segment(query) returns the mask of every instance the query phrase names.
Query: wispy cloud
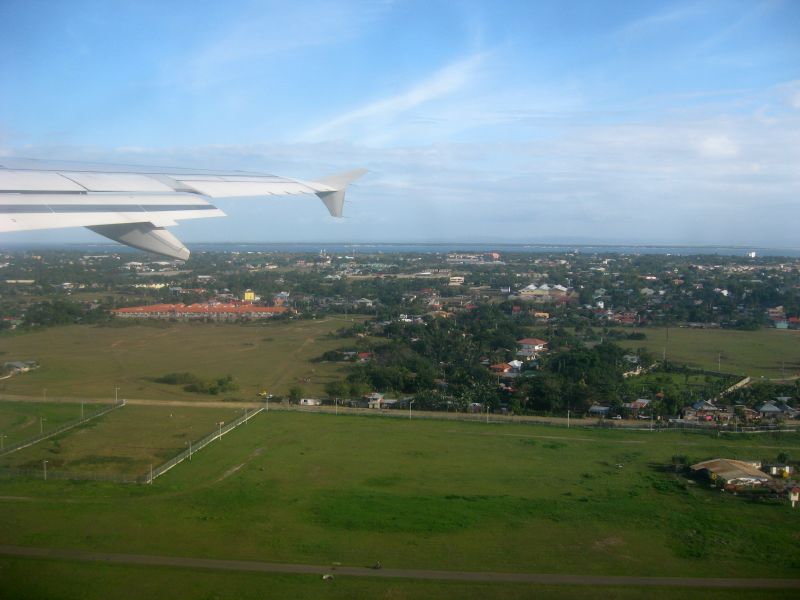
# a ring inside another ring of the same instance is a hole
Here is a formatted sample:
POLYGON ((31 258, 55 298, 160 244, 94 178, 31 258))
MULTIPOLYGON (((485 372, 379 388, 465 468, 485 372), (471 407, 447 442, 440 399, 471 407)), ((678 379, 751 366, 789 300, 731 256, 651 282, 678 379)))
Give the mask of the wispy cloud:
POLYGON ((634 20, 629 22, 616 32, 617 37, 633 39, 650 34, 665 27, 675 25, 686 21, 701 15, 707 11, 701 4, 686 4, 684 5, 674 6, 667 10, 662 10, 634 20))
POLYGON ((259 3, 233 21, 223 26, 217 31, 205 32, 203 45, 193 47, 183 56, 170 63, 164 74, 164 82, 176 81, 197 88, 206 88, 259 71, 259 66, 277 58, 289 57, 305 48, 344 43, 365 31, 373 20, 378 19, 392 7, 388 4, 374 3, 366 5, 347 2, 326 2, 294 3, 276 2, 272 3, 259 3))
POLYGON ((365 134, 372 139, 383 127, 381 136, 386 136, 386 128, 392 125, 400 117, 408 114, 411 110, 436 100, 453 95, 461 91, 473 82, 486 58, 486 53, 478 53, 446 66, 424 80, 415 84, 402 93, 378 100, 340 115, 300 135, 299 139, 306 142, 340 138, 364 139, 365 134))

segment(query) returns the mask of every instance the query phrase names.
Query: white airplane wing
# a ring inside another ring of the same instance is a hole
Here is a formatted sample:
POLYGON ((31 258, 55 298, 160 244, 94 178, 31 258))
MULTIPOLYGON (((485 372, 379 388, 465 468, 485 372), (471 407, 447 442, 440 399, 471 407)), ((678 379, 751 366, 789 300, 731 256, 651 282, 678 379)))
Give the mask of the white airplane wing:
POLYGON ((149 167, 103 165, 4 158, 0 157, 0 232, 84 226, 111 239, 136 248, 184 260, 189 257, 189 250, 164 227, 175 225, 178 220, 226 216, 209 202, 208 198, 219 198, 297 194, 314 194, 320 198, 334 217, 341 217, 347 185, 367 171, 360 169, 312 181, 303 181, 259 173, 241 172, 219 172, 149 167))

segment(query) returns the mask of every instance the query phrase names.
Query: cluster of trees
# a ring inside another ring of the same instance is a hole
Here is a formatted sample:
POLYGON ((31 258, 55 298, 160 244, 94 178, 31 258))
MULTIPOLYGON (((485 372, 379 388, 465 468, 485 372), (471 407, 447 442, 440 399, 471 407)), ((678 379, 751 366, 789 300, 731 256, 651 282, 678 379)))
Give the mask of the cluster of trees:
POLYGON ((101 323, 110 320, 110 314, 108 310, 102 307, 93 308, 82 303, 61 299, 50 301, 44 301, 31 304, 24 313, 23 322, 23 327, 41 327, 79 323, 101 323))
MULTIPOLYGON (((325 390, 332 397, 352 397, 374 390, 396 395, 414 394, 417 408, 436 410, 465 410, 475 403, 497 410, 502 404, 521 414, 534 412, 559 413, 569 410, 580 413, 596 402, 622 403, 636 396, 622 375, 631 366, 623 357, 628 352, 608 341, 587 349, 570 331, 556 328, 541 332, 557 349, 524 369, 510 386, 501 386, 498 377, 488 369, 487 365, 513 360, 518 347, 517 340, 530 334, 523 320, 511 316, 504 306, 487 304, 461 313, 450 319, 429 319, 423 324, 393 322, 383 327, 384 342, 370 344, 365 341, 360 349, 371 351, 371 361, 353 367, 346 380, 329 384, 325 390)), ((642 360, 651 359, 642 352, 642 360)))
POLYGON ((216 395, 237 390, 239 386, 230 374, 218 378, 204 379, 191 373, 185 372, 176 372, 167 374, 154 380, 154 382, 172 385, 181 385, 185 391, 189 392, 216 395))

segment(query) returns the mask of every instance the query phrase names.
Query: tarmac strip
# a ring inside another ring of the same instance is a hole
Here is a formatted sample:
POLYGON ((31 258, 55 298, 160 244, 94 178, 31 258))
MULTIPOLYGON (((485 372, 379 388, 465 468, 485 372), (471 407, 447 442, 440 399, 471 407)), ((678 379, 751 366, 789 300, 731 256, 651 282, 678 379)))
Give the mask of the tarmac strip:
POLYGON ((324 566, 247 561, 96 552, 77 550, 55 549, 0 545, 0 555, 31 558, 53 559, 133 565, 178 567, 187 568, 289 574, 304 574, 383 578, 472 582, 525 583, 555 585, 646 586, 705 588, 762 589, 800 589, 800 579, 662 577, 575 575, 450 571, 336 566, 324 566))

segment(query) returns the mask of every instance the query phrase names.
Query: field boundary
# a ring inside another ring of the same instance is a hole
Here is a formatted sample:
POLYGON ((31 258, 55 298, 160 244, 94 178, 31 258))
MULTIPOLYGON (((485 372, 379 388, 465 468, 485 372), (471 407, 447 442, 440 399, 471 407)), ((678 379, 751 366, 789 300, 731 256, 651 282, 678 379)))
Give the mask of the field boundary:
POLYGON ((4 456, 33 445, 95 419, 105 415, 112 411, 125 406, 125 400, 106 408, 99 411, 88 416, 79 418, 72 421, 68 422, 54 430, 40 434, 31 438, 26 439, 0 451, 0 457, 4 456))
POLYGON ((144 481, 137 481, 140 483, 152 484, 153 480, 162 475, 185 460, 190 459, 197 452, 212 442, 219 439, 240 425, 246 423, 252 418, 264 410, 262 406, 251 412, 247 412, 233 421, 222 426, 216 431, 195 442, 191 442, 189 448, 180 452, 178 455, 156 467, 151 469, 144 481))
MULTIPOLYGON (((259 407, 224 425, 199 440, 191 442, 188 449, 182 451, 172 458, 157 466, 151 467, 147 473, 138 475, 124 474, 79 473, 72 471, 61 471, 47 468, 44 464, 41 469, 35 468, 24 468, 0 467, 0 475, 10 477, 20 476, 41 478, 45 479, 95 481, 119 483, 152 484, 153 480, 162 475, 194 454, 212 442, 219 439, 239 426, 245 423, 264 410, 263 406, 259 407)), ((78 421, 69 423, 52 432, 20 443, 19 447, 13 448, 10 452, 32 445, 37 442, 53 436, 126 405, 126 401, 122 402, 78 421)))

